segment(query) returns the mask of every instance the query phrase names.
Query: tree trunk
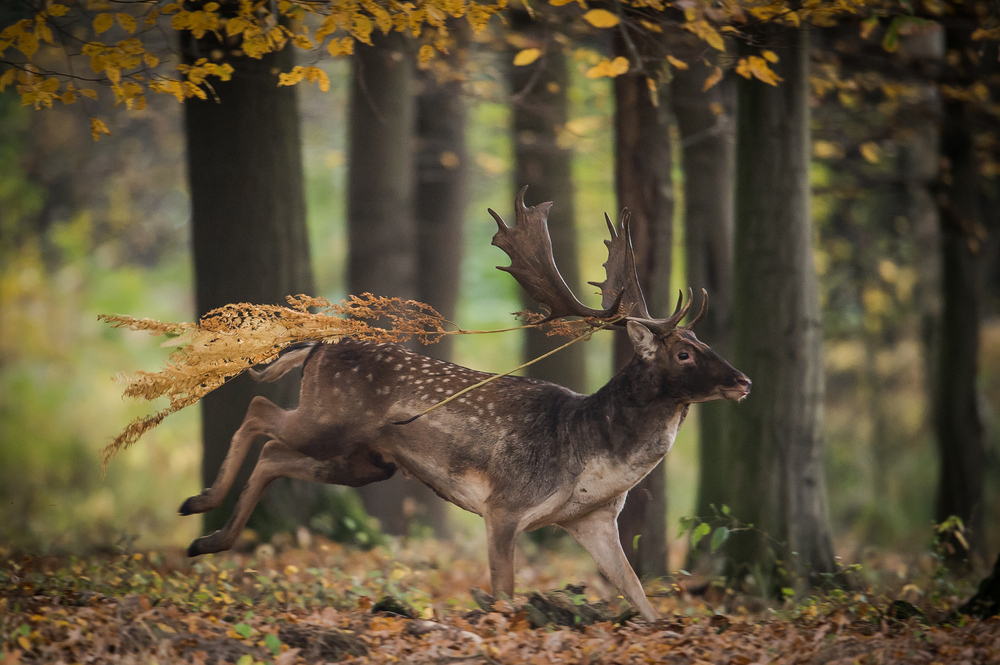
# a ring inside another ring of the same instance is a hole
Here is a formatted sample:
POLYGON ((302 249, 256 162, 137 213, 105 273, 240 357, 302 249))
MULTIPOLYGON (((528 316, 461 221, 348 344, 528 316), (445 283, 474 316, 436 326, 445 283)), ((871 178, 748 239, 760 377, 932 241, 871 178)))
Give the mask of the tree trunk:
MULTIPOLYGON (((734 319, 735 323, 734 364, 754 381, 752 396, 735 411, 732 421, 733 449, 741 452, 736 465, 734 515, 760 530, 737 533, 729 549, 734 577, 757 571, 760 591, 771 594, 788 580, 773 579, 778 558, 803 581, 834 570, 825 485, 820 424, 823 393, 822 330, 813 253, 813 230, 810 212, 809 158, 808 30, 771 26, 760 28, 754 43, 767 45, 781 57, 773 69, 784 79, 776 88, 755 80, 738 80, 734 319), (774 553, 759 531, 785 546, 774 553)), ((756 50, 743 44, 740 55, 750 55, 756 50)))
MULTIPOLYGON (((413 95, 413 54, 409 52, 405 39, 397 32, 386 36, 372 33, 373 46, 358 44, 353 60, 349 126, 348 219, 349 252, 347 285, 351 293, 369 292, 377 295, 417 299, 417 229, 413 211, 414 191, 414 157, 413 143, 416 112, 413 95)), ((358 490, 367 512, 379 520, 382 531, 395 535, 407 535, 415 519, 432 523, 443 519, 443 506, 431 490, 418 481, 397 474, 388 481, 365 486, 358 490)))
MULTIPOLYGON (((941 466, 935 513, 939 522, 954 514, 960 517, 970 531, 975 543, 981 546, 984 475, 987 463, 983 427, 979 413, 977 385, 980 311, 983 298, 982 250, 986 235, 979 202, 980 184, 973 143, 973 110, 963 101, 945 98, 941 134, 941 153, 945 166, 940 178, 938 201, 941 230, 942 307, 934 405, 935 430, 941 466)), ((947 51, 961 54, 971 43, 971 28, 948 27, 945 36, 947 51)), ((963 55, 961 62, 953 66, 950 73, 961 85, 971 84, 972 68, 963 55)), ((955 558, 965 558, 966 554, 955 542, 955 558)))
MULTIPOLYGON (((415 167, 416 179, 414 205, 417 241, 417 299, 432 306, 448 320, 454 320, 458 302, 460 270, 462 260, 468 160, 465 137, 466 119, 466 105, 462 93, 462 83, 458 79, 439 82, 433 71, 418 72, 416 106, 417 145, 415 167)), ((451 535, 447 517, 447 503, 435 497, 426 504, 425 519, 439 538, 451 535)), ((453 349, 453 337, 446 337, 438 343, 421 348, 422 353, 444 360, 449 360, 453 349)), ((465 61, 463 55, 467 46, 463 41, 454 46, 448 65, 460 70, 465 61)))
POLYGON ((998 555, 993 566, 991 573, 981 581, 972 597, 958 608, 958 612, 984 619, 1000 614, 1000 555, 998 555))
MULTIPOLYGON (((286 295, 313 292, 306 224, 299 123, 295 90, 277 87, 277 71, 288 71, 293 65, 290 49, 256 60, 225 53, 235 70, 231 81, 214 84, 218 101, 190 99, 184 106, 188 171, 192 210, 192 235, 198 315, 229 303, 243 302, 284 304, 286 295)), ((202 475, 205 486, 212 484, 253 396, 262 394, 284 407, 292 406, 297 392, 297 380, 258 385, 243 375, 204 397, 202 409, 203 447, 202 475)), ((274 482, 248 524, 266 537, 276 531, 293 527, 303 521, 322 490, 318 485, 283 479, 274 482)), ((213 57, 222 48, 212 36, 197 41, 184 32, 184 58, 189 63, 201 57, 213 57)), ((222 526, 232 511, 236 496, 229 497, 221 509, 205 514, 204 525, 209 532, 222 526)), ((259 445, 249 457, 235 486, 241 489, 259 452, 259 445)))
MULTIPOLYGON (((554 202, 548 221, 556 263, 567 284, 578 294, 580 281, 576 246, 574 188, 572 178, 572 151, 560 144, 558 137, 568 118, 568 97, 569 75, 566 58, 559 43, 551 40, 541 18, 531 19, 523 12, 513 12, 512 17, 513 28, 520 31, 529 42, 542 48, 544 55, 530 65, 511 68, 510 79, 513 98, 512 121, 514 148, 514 181, 516 191, 528 184, 527 206, 547 201, 554 202)), ((583 345, 576 344, 527 368, 527 375, 561 384, 580 393, 587 389, 583 345)), ((525 336, 524 359, 535 358, 564 343, 566 339, 548 336, 536 330, 527 330, 525 336)), ((537 309, 537 305, 522 294, 525 309, 537 309)))
MULTIPOLYGON (((674 111, 680 132, 684 178, 685 211, 684 216, 688 284, 697 292, 704 287, 710 295, 710 306, 697 331, 698 336, 725 358, 730 358, 732 349, 734 184, 735 168, 735 81, 730 73, 708 91, 702 91, 703 82, 711 72, 707 66, 693 63, 689 70, 675 70, 672 86, 674 111)), ((731 487, 731 459, 733 454, 727 445, 726 423, 737 405, 727 401, 717 401, 698 405, 696 413, 699 432, 699 476, 696 515, 711 516, 713 504, 718 509, 733 502, 731 487)))
MULTIPOLYGON (((615 127, 615 173, 619 207, 628 209, 631 214, 630 225, 638 279, 651 308, 668 291, 672 257, 674 197, 671 174, 672 156, 666 95, 658 94, 654 104, 644 73, 632 72, 614 78, 616 104, 615 127)), ((618 521, 620 541, 633 569, 642 577, 660 577, 667 573, 666 502, 665 461, 661 461, 652 472, 631 490, 618 521)), ((626 334, 618 331, 615 340, 615 367, 620 368, 633 356, 634 350, 626 334)), ((624 51, 624 45, 618 43, 619 52, 624 51)), ((654 316, 668 315, 659 311, 654 316)))
MULTIPOLYGON (((460 80, 438 81, 434 72, 426 71, 418 74, 415 214, 417 229, 417 296, 419 300, 431 305, 448 320, 454 320, 457 305, 460 270, 463 253, 463 236, 468 160, 465 135, 466 107, 460 80)), ((453 345, 451 336, 422 350, 429 355, 445 360, 449 360, 453 345)), ((468 46, 460 42, 454 48, 449 63, 452 67, 462 68, 461 54, 468 46)))

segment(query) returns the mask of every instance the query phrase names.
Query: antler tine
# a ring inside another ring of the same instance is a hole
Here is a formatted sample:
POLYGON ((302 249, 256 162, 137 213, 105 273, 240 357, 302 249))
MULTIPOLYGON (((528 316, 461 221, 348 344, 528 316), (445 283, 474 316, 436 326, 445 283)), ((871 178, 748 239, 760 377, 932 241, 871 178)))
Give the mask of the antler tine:
POLYGON ((689 286, 687 293, 687 301, 683 306, 679 306, 683 300, 683 292, 681 292, 678 302, 678 308, 664 323, 664 327, 675 328, 687 314, 693 301, 693 291, 689 286))
MULTIPOLYGON (((683 291, 679 289, 679 295, 677 303, 674 311, 671 316, 671 318, 677 315, 680 311, 683 304, 684 296, 683 291)), ((689 294, 689 301, 691 296, 689 294)))
POLYGON ((504 251, 512 261, 510 266, 497 268, 511 274, 533 300, 548 307, 550 312, 543 321, 548 321, 567 316, 605 319, 614 317, 618 311, 620 295, 608 309, 599 310, 586 307, 575 296, 559 272, 553 256, 551 239, 547 225, 547 215, 553 203, 547 202, 529 208, 524 203, 525 185, 515 199, 515 212, 516 222, 513 228, 507 226, 500 216, 490 208, 489 212, 497 222, 498 229, 491 243, 504 251))
POLYGON ((700 311, 686 326, 689 329, 693 329, 703 318, 707 311, 709 302, 708 294, 706 289, 702 288, 701 291, 703 296, 702 305, 700 311))
MULTIPOLYGON (((614 224, 606 211, 604 214, 605 219, 612 241, 617 238, 618 234, 614 224)), ((611 241, 606 240, 605 243, 607 246, 611 241)), ((623 209, 623 214, 625 211, 623 209)))
POLYGON ((634 320, 644 325, 652 331, 661 336, 665 335, 675 329, 690 309, 693 297, 692 291, 689 287, 687 297, 687 304, 684 303, 684 292, 679 290, 679 296, 677 306, 673 314, 668 319, 657 319, 634 317, 629 317, 630 320, 634 320))
MULTIPOLYGON (((609 216, 605 213, 605 218, 612 239, 604 241, 608 249, 608 258, 604 265, 607 278, 601 282, 588 282, 602 290, 602 306, 610 307, 616 299, 620 299, 621 311, 629 314, 640 320, 647 320, 650 316, 637 278, 634 253, 630 236, 630 212, 624 208, 619 217, 617 227, 611 223, 609 216)), ((624 325, 626 321, 621 321, 618 325, 624 325)))

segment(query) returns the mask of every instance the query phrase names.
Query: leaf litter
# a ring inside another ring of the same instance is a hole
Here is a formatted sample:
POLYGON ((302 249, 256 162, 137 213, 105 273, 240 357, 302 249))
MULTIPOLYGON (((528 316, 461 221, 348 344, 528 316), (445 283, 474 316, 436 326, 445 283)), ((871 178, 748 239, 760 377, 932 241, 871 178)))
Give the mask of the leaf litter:
POLYGON ((668 584, 651 599, 665 618, 650 624, 631 617, 623 603, 581 557, 545 555, 546 563, 522 562, 518 577, 529 586, 514 599, 497 599, 474 587, 487 573, 483 557, 437 541, 391 541, 388 546, 362 551, 315 537, 312 547, 279 551, 266 544, 250 554, 228 553, 190 561, 178 550, 90 556, 21 556, 0 550, 0 664, 39 663, 234 663, 238 665, 340 662, 375 663, 683 663, 748 665, 752 663, 867 665, 894 663, 1000 663, 1000 617, 983 620, 952 616, 951 624, 936 624, 926 616, 943 616, 940 610, 926 612, 900 599, 870 602, 866 596, 843 594, 791 609, 727 603, 728 608, 691 594, 683 585, 668 584))

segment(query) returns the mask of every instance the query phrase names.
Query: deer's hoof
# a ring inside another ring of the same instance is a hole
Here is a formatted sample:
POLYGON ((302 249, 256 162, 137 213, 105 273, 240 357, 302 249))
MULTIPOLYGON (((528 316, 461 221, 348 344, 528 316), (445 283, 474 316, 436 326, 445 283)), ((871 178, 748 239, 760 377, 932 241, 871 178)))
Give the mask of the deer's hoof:
POLYGON ((194 505, 193 506, 194 502, 197 497, 190 497, 184 501, 178 511, 181 516, 187 516, 198 512, 194 505))
POLYGON ((199 538, 190 544, 187 550, 187 556, 191 558, 201 555, 203 553, 199 545, 199 538))
POLYGON ((211 499, 204 493, 190 497, 185 501, 179 509, 179 514, 185 516, 197 513, 203 513, 215 507, 212 503, 211 499))

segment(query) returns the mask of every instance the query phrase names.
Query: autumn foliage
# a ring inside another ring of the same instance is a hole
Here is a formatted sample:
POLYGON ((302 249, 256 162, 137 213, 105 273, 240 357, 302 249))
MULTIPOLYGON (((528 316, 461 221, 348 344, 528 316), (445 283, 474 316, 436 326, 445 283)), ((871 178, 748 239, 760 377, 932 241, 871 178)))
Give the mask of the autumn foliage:
POLYGON ((393 541, 387 548, 359 551, 301 533, 299 547, 259 545, 253 554, 215 555, 193 564, 176 552, 129 552, 87 559, 19 558, 0 550, 0 661, 6 665, 48 662, 171 662, 293 665, 299 663, 346 662, 375 663, 767 663, 784 664, 991 663, 1000 660, 1000 617, 981 621, 882 595, 870 588, 849 593, 836 591, 800 602, 766 607, 754 598, 722 598, 685 581, 659 584, 652 600, 667 617, 654 623, 608 619, 587 621, 608 591, 603 581, 573 558, 559 559, 554 567, 529 566, 525 576, 534 588, 559 590, 495 601, 471 589, 482 576, 486 563, 473 553, 432 541, 393 541), (549 608, 560 597, 566 610, 538 618, 537 607, 549 608))
MULTIPOLYGON (((507 8, 508 0, 435 0, 402 3, 391 0, 351 0, 344 2, 301 0, 245 0, 224 2, 146 0, 124 3, 66 1, 62 2, 24 1, 27 16, 0 29, 0 91, 13 85, 24 103, 37 109, 98 99, 101 88, 109 89, 114 104, 137 110, 145 107, 147 93, 171 95, 180 101, 191 98, 208 99, 215 96, 215 84, 229 80, 234 72, 229 56, 256 58, 290 47, 306 53, 310 62, 280 73, 278 85, 294 85, 304 81, 329 89, 327 72, 314 64, 319 58, 352 56, 358 44, 371 45, 373 33, 401 32, 413 39, 416 63, 423 68, 456 47, 454 33, 463 22, 479 35, 498 22, 491 20, 507 8), (179 62, 170 31, 200 39, 214 36, 220 47, 216 56, 191 63, 179 62)), ((655 35, 671 31, 691 34, 707 46, 704 62, 710 63, 709 54, 725 55, 733 49, 727 38, 743 38, 747 29, 762 21, 796 27, 802 25, 830 26, 844 20, 860 22, 864 33, 885 21, 892 36, 899 35, 924 19, 914 16, 909 4, 893 1, 812 0, 796 4, 777 0, 757 3, 664 3, 657 0, 634 0, 593 8, 582 0, 551 0, 537 12, 556 12, 580 30, 643 32, 655 35)), ((770 67, 780 56, 764 47, 759 55, 741 57, 735 62, 737 74, 775 86, 781 80, 770 67)), ((588 78, 615 77, 630 71, 645 71, 644 63, 620 57, 602 59, 587 72, 588 78)), ((535 45, 520 50, 513 59, 514 66, 528 66, 544 53, 535 45)), ((929 17, 946 16, 951 10, 950 3, 925 3, 929 17)), ((102 119, 93 116, 90 127, 95 140, 110 131, 102 119)), ((673 68, 686 69, 690 63, 665 52, 664 56, 673 68)), ((721 80, 722 69, 715 66, 705 82, 706 89, 721 80)), ((995 39, 993 26, 984 25, 976 34, 977 39, 995 39)), ((646 78, 652 91, 661 83, 655 76, 646 78)))
POLYGON ((119 381, 125 384, 124 396, 150 401, 165 397, 169 400, 168 406, 155 414, 133 420, 102 453, 105 466, 119 450, 129 447, 145 432, 158 424, 168 415, 193 404, 228 380, 255 365, 270 362, 284 349, 293 344, 306 341, 333 343, 345 336, 368 341, 397 342, 415 338, 424 343, 434 343, 447 333, 445 320, 431 307, 419 302, 374 296, 366 293, 335 304, 325 299, 301 295, 288 297, 288 307, 243 303, 227 305, 209 312, 196 323, 177 323, 120 315, 104 315, 98 317, 115 327, 147 332, 170 338, 161 345, 175 349, 162 370, 155 372, 140 371, 131 376, 119 375, 119 381), (382 327, 375 325, 379 320, 388 325, 382 327))

